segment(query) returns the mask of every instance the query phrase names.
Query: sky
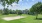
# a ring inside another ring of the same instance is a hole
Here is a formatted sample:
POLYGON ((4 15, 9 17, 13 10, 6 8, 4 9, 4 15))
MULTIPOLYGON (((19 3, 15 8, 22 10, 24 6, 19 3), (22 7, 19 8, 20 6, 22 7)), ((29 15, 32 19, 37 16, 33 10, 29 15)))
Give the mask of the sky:
MULTIPOLYGON (((42 0, 22 0, 24 1, 20 0, 19 0, 18 4, 14 3, 13 2, 12 6, 9 6, 8 9, 17 10, 18 9, 19 10, 23 10, 28 9, 29 10, 34 4, 38 2, 42 2, 42 0)), ((0 3, 0 9, 3 9, 4 8, 0 3)), ((7 4, 5 7, 7 8, 7 4)))

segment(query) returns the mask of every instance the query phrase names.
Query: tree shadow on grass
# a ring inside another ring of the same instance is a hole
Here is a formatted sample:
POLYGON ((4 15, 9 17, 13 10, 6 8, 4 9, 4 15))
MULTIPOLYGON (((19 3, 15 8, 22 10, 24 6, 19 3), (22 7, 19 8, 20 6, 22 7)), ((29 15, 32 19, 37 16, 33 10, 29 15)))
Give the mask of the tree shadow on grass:
POLYGON ((38 18, 35 20, 42 20, 42 18, 38 18))

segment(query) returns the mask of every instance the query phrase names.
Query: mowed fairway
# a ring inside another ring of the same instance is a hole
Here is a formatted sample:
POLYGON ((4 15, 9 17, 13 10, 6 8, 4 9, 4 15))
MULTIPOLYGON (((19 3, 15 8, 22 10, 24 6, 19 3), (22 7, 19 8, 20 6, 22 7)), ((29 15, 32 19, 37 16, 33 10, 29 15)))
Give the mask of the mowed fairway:
MULTIPOLYGON (((0 23, 42 23, 42 20, 38 20, 34 19, 36 18, 36 16, 30 15, 23 14, 20 16, 26 16, 26 18, 18 19, 16 20, 6 21, 2 19, 1 18, 4 17, 15 16, 19 16, 16 14, 11 14, 7 15, 6 16, 4 15, 5 16, 1 15, 0 14, 0 23)), ((38 15, 38 18, 42 18, 42 15, 38 15)))

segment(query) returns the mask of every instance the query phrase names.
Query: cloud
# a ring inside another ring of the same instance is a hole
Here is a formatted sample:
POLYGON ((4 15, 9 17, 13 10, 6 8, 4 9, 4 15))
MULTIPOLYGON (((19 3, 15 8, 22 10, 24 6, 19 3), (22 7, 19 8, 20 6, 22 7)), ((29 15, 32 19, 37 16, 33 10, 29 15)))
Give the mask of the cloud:
POLYGON ((20 5, 16 3, 13 3, 12 6, 14 7, 18 7, 20 5))
MULTIPOLYGON (((14 8, 14 7, 18 7, 20 5, 16 3, 12 3, 14 4, 9 5, 9 7, 14 8), (12 5, 12 6, 11 7, 11 5, 12 5)), ((5 7, 7 8, 8 4, 7 6, 7 3, 5 7)))

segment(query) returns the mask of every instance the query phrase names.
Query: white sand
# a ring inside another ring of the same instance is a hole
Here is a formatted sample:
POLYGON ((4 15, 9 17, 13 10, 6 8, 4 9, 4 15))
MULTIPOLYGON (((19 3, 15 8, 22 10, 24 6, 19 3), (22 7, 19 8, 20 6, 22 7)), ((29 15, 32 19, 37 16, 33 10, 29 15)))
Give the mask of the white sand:
POLYGON ((2 19, 7 21, 19 19, 24 18, 24 16, 18 16, 14 17, 6 17, 2 18, 2 19))

